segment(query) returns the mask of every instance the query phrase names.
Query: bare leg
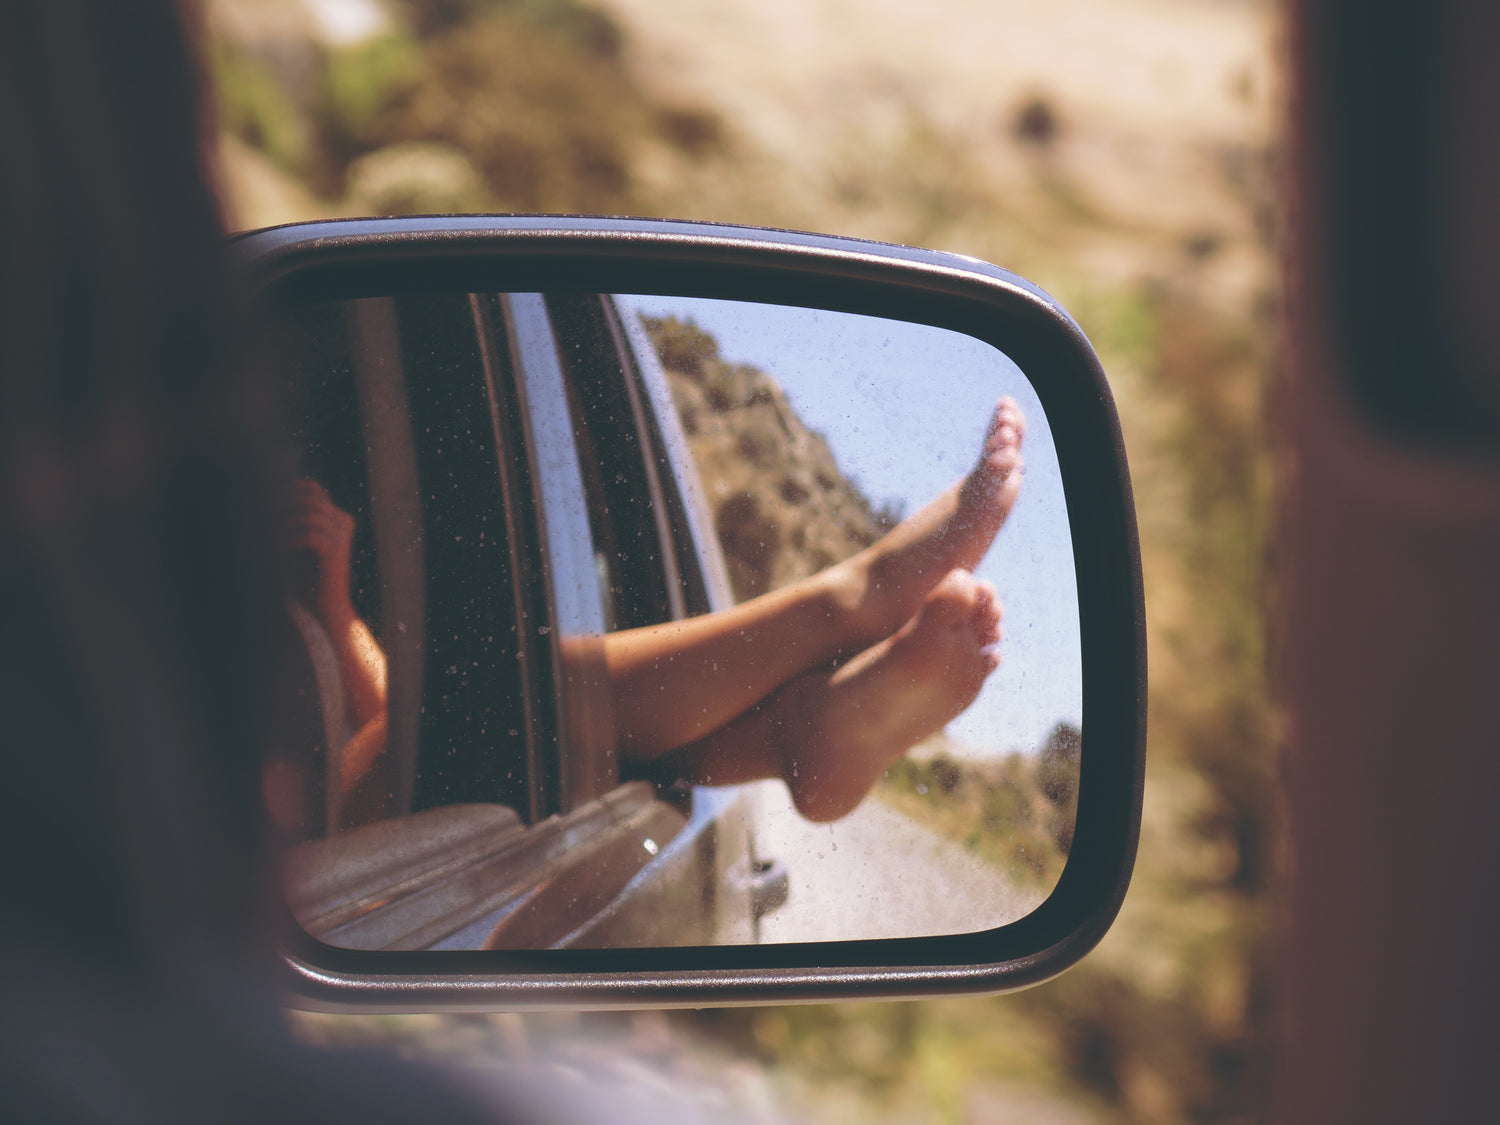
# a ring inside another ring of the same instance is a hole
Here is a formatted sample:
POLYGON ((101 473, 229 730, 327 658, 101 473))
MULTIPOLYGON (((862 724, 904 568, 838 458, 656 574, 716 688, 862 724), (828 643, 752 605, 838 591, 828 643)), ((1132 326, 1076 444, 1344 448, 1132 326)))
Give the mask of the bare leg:
POLYGON ((615 694, 619 744, 623 755, 641 760, 669 752, 728 723, 798 675, 865 648, 890 635, 915 612, 943 576, 955 568, 972 569, 984 555, 1019 494, 1023 467, 1020 450, 1025 421, 1015 401, 1007 397, 996 406, 977 465, 969 474, 866 550, 820 573, 717 614, 612 634, 605 638, 607 671, 615 694))
POLYGON ((786 781, 798 810, 811 821, 832 821, 852 810, 892 761, 925 737, 937 731, 969 705, 1000 659, 993 647, 1000 639, 1000 607, 991 586, 956 568, 933 589, 914 617, 895 633, 837 669, 813 671, 792 680, 759 706, 669 757, 667 761, 697 783, 728 784, 777 776, 786 781))
POLYGON ((385 751, 388 739, 388 717, 383 710, 357 732, 345 745, 341 754, 339 783, 341 787, 340 831, 375 822, 390 815, 391 785, 385 751))

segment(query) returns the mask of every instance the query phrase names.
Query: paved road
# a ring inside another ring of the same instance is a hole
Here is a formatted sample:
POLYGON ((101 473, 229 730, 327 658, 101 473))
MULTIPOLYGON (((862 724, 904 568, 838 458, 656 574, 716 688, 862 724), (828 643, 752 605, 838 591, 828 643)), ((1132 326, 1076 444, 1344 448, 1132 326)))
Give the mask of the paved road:
POLYGON ((760 857, 785 861, 790 875, 789 902, 762 922, 761 941, 776 942, 903 937, 974 931, 991 928, 1023 916, 1040 902, 1042 895, 1034 889, 1018 889, 1000 871, 873 798, 867 800, 849 816, 831 825, 810 824, 796 813, 781 782, 762 784, 755 836, 760 857))

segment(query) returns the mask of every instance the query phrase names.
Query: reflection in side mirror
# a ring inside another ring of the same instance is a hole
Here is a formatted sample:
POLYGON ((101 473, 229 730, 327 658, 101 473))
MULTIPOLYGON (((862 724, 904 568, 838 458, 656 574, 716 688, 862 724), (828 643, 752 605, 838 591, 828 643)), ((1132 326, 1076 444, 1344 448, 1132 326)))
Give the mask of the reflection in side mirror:
POLYGON ((1042 406, 1025 374, 991 344, 945 328, 818 309, 663 296, 443 292, 306 303, 282 318, 279 362, 293 399, 298 478, 289 531, 293 676, 267 795, 287 841, 288 902, 307 932, 331 945, 375 950, 657 946, 841 940, 981 932, 1017 920, 1043 902, 1061 872, 1073 836, 1081 745, 1082 665, 1072 540, 1056 451, 1042 406))

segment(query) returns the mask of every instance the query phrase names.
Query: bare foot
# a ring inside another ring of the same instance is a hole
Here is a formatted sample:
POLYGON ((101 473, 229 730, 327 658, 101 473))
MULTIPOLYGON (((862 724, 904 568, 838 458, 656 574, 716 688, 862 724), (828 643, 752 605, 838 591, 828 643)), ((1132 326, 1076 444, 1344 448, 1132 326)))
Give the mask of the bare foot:
POLYGON ((1018 498, 1024 470, 1021 449, 1025 433, 1025 419, 1016 401, 1008 396, 999 401, 988 426, 979 461, 964 485, 975 493, 970 502, 1000 510, 1002 522, 1018 498))
POLYGON ((1001 398, 990 420, 977 464, 963 479, 867 549, 827 571, 835 608, 833 628, 844 636, 853 650, 887 637, 917 611, 923 600, 944 575, 957 568, 972 570, 980 562, 1018 498, 1025 471, 1021 451, 1026 421, 1014 398, 1001 398))
POLYGON ((800 812, 812 821, 831 821, 852 810, 893 760, 958 715, 974 700, 987 676, 998 666, 1001 610, 993 588, 963 569, 953 569, 932 589, 914 617, 894 634, 832 672, 815 672, 795 680, 769 701, 764 714, 773 746, 780 756, 782 775, 800 812))
POLYGON ((613 690, 614 740, 623 756, 638 761, 670 756, 701 781, 711 773, 724 782, 778 775, 780 765, 750 731, 763 721, 764 703, 803 674, 825 675, 830 661, 853 657, 902 628, 946 574, 957 568, 972 570, 986 552, 1017 497, 1021 484, 1024 420, 1016 403, 1008 397, 996 405, 977 464, 966 476, 867 550, 814 576, 717 613, 610 634, 603 638, 604 669, 613 690), (661 706, 666 698, 691 701, 691 706, 661 706), (714 752, 733 744, 733 755, 714 752))

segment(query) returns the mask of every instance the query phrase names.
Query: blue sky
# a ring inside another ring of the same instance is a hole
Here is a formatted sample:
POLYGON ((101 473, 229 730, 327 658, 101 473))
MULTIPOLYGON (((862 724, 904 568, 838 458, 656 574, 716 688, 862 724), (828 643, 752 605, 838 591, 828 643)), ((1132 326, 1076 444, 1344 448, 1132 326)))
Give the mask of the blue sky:
POLYGON ((1026 483, 1015 509, 976 573, 995 584, 1005 608, 1003 661, 973 705, 947 729, 976 756, 1035 749, 1059 720, 1081 724, 1082 681, 1075 579, 1065 503, 1054 448, 1041 406, 1024 374, 1005 355, 984 342, 946 329, 814 309, 679 297, 626 297, 641 313, 692 320, 718 340, 723 359, 758 366, 776 379, 805 423, 826 436, 844 473, 855 480, 875 505, 897 499, 912 513, 973 466, 992 410, 1002 395, 1014 395, 1027 416, 1026 483))

